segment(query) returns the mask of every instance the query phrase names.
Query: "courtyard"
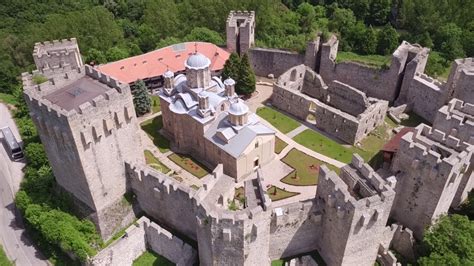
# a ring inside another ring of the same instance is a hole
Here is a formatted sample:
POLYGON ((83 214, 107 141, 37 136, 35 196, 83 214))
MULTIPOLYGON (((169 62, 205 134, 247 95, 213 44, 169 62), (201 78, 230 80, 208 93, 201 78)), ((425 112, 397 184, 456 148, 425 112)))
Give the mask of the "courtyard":
MULTIPOLYGON (((293 149, 281 160, 293 169, 293 171, 280 180, 283 183, 296 186, 312 186, 317 185, 318 181, 319 171, 320 165, 325 164, 325 163, 300 151, 296 149, 293 149)), ((334 171, 339 172, 338 168, 329 164, 326 164, 328 168, 334 171)))

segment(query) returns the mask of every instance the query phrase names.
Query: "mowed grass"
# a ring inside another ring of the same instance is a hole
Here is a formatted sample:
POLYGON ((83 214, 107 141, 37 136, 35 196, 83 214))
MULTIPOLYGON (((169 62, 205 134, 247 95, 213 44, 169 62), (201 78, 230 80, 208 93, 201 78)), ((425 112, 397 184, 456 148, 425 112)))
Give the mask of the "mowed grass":
POLYGON ((162 117, 160 116, 155 117, 155 118, 147 120, 142 123, 141 122, 141 127, 147 134, 160 151, 160 152, 164 153, 170 150, 170 143, 168 139, 167 139, 159 133, 159 131, 163 126, 162 117))
POLYGON ((355 62, 359 63, 375 68, 387 68, 389 67, 391 62, 391 57, 389 56, 373 55, 360 55, 350 52, 345 52, 339 51, 337 54, 336 62, 338 63, 347 62, 355 62))
POLYGON ((152 103, 151 101, 151 103, 152 113, 156 113, 161 111, 160 101, 160 97, 156 95, 152 95, 150 96, 151 98, 152 103))
POLYGON ((276 201, 285 199, 299 194, 298 192, 290 192, 275 186, 271 186, 271 187, 267 189, 267 193, 271 199, 272 201, 276 201))
POLYGON ((353 153, 361 153, 364 152, 354 147, 350 148, 347 148, 335 141, 321 134, 310 129, 305 130, 293 138, 296 142, 314 151, 344 163, 347 163, 351 161, 353 153))
POLYGON ((144 253, 133 262, 133 266, 152 266, 150 265, 157 266, 174 266, 175 264, 165 258, 164 257, 157 254, 152 251, 145 251, 144 253))
POLYGON ((165 174, 169 173, 172 170, 169 168, 161 162, 155 157, 151 151, 147 150, 144 151, 146 162, 146 163, 152 167, 153 168, 165 174))
POLYGON ((8 259, 8 258, 5 253, 5 251, 4 251, 2 246, 0 244, 0 266, 9 266, 14 264, 8 259))
POLYGON ((168 158, 182 168, 192 174, 198 178, 201 178, 205 176, 210 173, 209 172, 204 165, 198 162, 193 158, 187 155, 174 153, 170 155, 169 154, 168 158))
POLYGON ((297 186, 306 186, 317 185, 318 181, 320 165, 325 164, 330 169, 339 172, 338 168, 329 164, 323 162, 296 149, 293 149, 281 160, 285 163, 294 169, 294 170, 282 179, 280 180, 284 183, 297 186))
POLYGON ((285 134, 295 129, 300 126, 300 123, 286 115, 274 109, 267 107, 262 107, 257 109, 257 114, 261 117, 266 120, 270 123, 281 132, 285 134))
POLYGON ((275 153, 280 154, 281 152, 288 144, 279 138, 277 137, 275 137, 275 147, 274 149, 275 153))

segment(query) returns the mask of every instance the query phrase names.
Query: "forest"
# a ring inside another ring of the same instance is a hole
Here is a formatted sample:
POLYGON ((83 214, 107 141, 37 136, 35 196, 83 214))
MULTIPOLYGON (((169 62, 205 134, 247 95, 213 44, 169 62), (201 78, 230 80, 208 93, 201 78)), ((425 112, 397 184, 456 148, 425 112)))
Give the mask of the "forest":
MULTIPOLYGON (((221 45, 225 45, 225 21, 230 10, 254 10, 256 14, 256 45, 260 47, 282 48, 303 53, 307 42, 321 32, 323 37, 335 32, 340 38, 340 49, 352 55, 389 56, 402 40, 420 44, 432 49, 427 69, 428 74, 441 77, 445 76, 453 59, 474 55, 474 1, 451 0, 296 0, 70 0, 2 0, 0 7, 0 101, 7 99, 16 103, 15 119, 25 144, 25 151, 29 164, 25 170, 25 179, 15 202, 25 218, 29 233, 45 254, 58 264, 66 253, 74 254, 78 260, 83 261, 106 245, 99 238, 91 222, 74 216, 69 197, 57 192, 56 184, 46 156, 21 94, 20 73, 34 69, 32 51, 35 42, 76 37, 85 62, 99 64, 117 60, 183 41, 206 41, 221 45)), ((425 241, 425 258, 420 260, 421 265, 430 265, 443 257, 446 262, 468 262, 472 260, 474 232, 472 221, 454 216, 453 220, 446 217, 425 241)), ((474 196, 472 192, 465 212, 472 219, 474 196)))
POLYGON ((282 48, 302 52, 308 40, 314 38, 316 33, 336 32, 341 38, 341 50, 364 55, 390 55, 402 39, 432 48, 427 73, 437 76, 445 73, 452 60, 459 57, 474 56, 474 17, 470 13, 474 8, 474 1, 451 0, 314 0, 177 0, 3 0, 0 7, 0 92, 12 92, 18 85, 20 72, 33 69, 32 50, 35 42, 74 37, 78 38, 81 51, 86 62, 103 63, 142 53, 181 41, 198 40, 225 44, 225 20, 230 10, 254 10, 256 14, 256 45, 262 47, 282 48))

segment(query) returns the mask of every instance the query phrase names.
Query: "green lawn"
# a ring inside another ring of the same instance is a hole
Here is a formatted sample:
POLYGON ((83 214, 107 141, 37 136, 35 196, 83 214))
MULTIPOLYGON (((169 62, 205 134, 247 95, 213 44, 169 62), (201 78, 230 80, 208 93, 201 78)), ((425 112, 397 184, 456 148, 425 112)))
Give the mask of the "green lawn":
POLYGON ((206 168, 206 167, 201 164, 191 157, 187 155, 174 153, 170 155, 169 154, 168 158, 187 171, 200 179, 210 173, 209 172, 206 168))
POLYGON ((285 261, 281 259, 277 260, 275 260, 271 262, 271 266, 283 266, 285 265, 285 261))
POLYGON ((17 104, 17 100, 13 95, 4 93, 0 93, 0 102, 1 102, 12 105, 16 105, 17 104))
MULTIPOLYGON (((318 181, 319 172, 319 168, 321 164, 325 163, 300 151, 296 149, 292 149, 282 160, 283 162, 287 164, 295 170, 280 180, 284 183, 292 185, 300 186, 304 186, 317 185, 318 181)), ((339 172, 338 168, 332 165, 326 164, 329 169, 339 172)))
POLYGON ((150 265, 157 266, 171 266, 175 265, 175 264, 163 257, 159 255, 152 251, 146 251, 139 257, 133 262, 133 266, 152 266, 150 265))
POLYGON ((160 152, 164 153, 170 150, 170 143, 168 139, 167 139, 158 132, 163 126, 162 117, 160 116, 155 117, 155 118, 147 120, 142 123, 141 122, 141 127, 148 135, 155 145, 159 148, 160 152))
POLYGON ((371 55, 360 55, 350 52, 345 52, 339 51, 337 54, 336 62, 338 63, 345 62, 356 62, 364 64, 370 67, 379 68, 387 68, 390 66, 391 60, 391 56, 371 55))
POLYGON ((151 105, 152 109, 152 113, 156 113, 161 111, 160 101, 160 97, 156 95, 152 95, 150 96, 152 101, 151 105))
POLYGON ((274 109, 267 107, 262 107, 257 109, 257 114, 261 117, 266 120, 270 123, 276 128, 280 131, 285 134, 295 129, 299 126, 300 126, 300 123, 284 114, 274 109))
POLYGON ((146 162, 149 165, 153 168, 165 174, 166 174, 172 170, 169 168, 161 162, 155 157, 151 151, 147 150, 144 151, 146 162))
POLYGON ((8 258, 5 253, 2 246, 0 244, 0 266, 8 266, 13 265, 8 258))
POLYGON ((285 199, 299 194, 298 192, 291 192, 287 191, 275 186, 271 186, 267 191, 267 193, 271 199, 272 201, 276 201, 285 199))
POLYGON ((275 147, 274 149, 275 153, 280 154, 281 152, 288 144, 279 138, 277 137, 275 137, 275 147))
POLYGON ((360 154, 364 152, 359 149, 354 147, 350 148, 347 148, 333 140, 321 134, 310 129, 305 130, 293 138, 296 142, 312 150, 337 160, 341 162, 347 163, 351 161, 353 152, 357 152, 362 156, 364 155, 360 154))

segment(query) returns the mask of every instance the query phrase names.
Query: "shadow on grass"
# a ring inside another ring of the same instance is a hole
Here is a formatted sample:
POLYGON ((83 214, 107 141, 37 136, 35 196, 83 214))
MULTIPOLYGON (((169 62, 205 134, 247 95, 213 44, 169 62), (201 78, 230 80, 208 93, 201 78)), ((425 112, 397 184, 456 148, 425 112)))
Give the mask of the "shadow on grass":
POLYGON ((159 130, 163 127, 162 116, 158 116, 154 118, 153 119, 147 120, 142 123, 141 122, 141 127, 147 134, 153 142, 155 146, 159 148, 160 152, 164 153, 170 150, 170 143, 168 139, 167 139, 159 133, 159 130))

